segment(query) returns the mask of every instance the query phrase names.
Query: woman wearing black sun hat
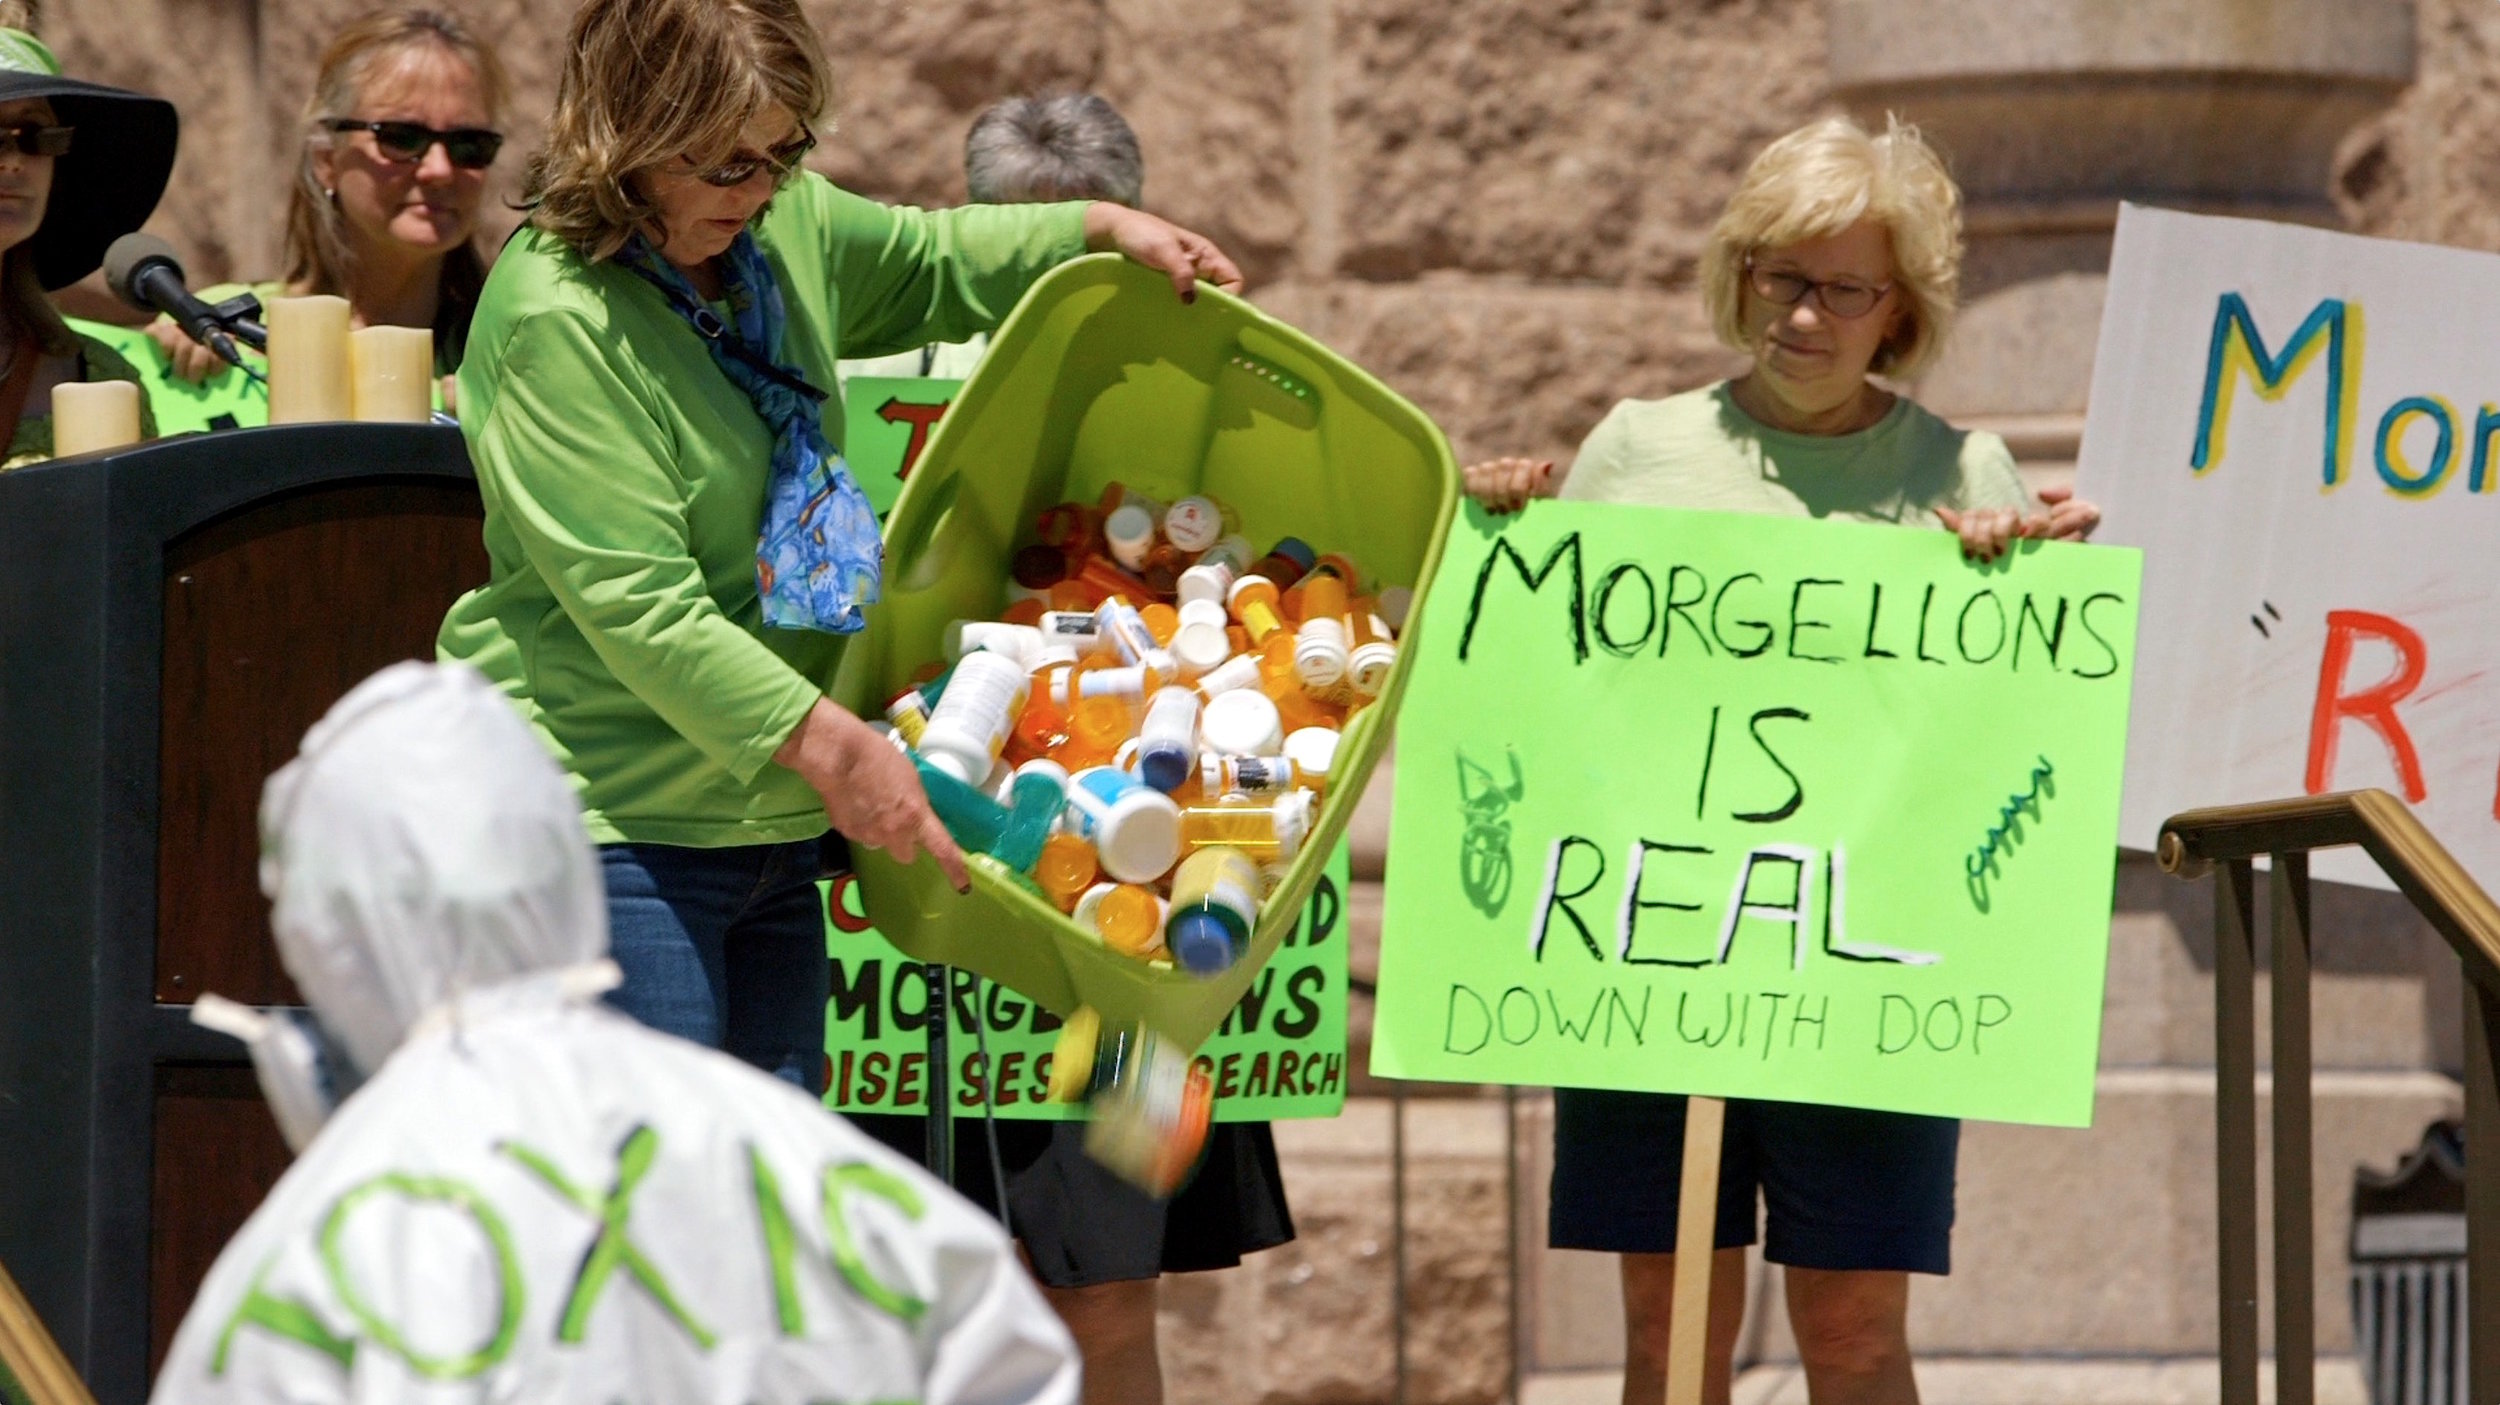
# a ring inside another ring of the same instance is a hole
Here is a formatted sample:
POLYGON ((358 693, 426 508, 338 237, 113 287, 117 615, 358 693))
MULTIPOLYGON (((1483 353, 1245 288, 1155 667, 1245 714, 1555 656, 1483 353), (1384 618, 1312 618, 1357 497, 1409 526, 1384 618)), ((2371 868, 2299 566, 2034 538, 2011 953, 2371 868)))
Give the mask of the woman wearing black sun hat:
MULTIPOLYGON (((48 295, 96 270, 113 239, 139 228, 154 209, 173 166, 179 125, 170 102, 64 76, 51 50, 22 28, 23 8, 0 3, 0 444, 0 470, 52 457, 51 391, 61 383, 140 379, 134 367, 105 344, 71 331, 48 295)), ((153 435, 153 424, 142 403, 143 431, 153 435)))

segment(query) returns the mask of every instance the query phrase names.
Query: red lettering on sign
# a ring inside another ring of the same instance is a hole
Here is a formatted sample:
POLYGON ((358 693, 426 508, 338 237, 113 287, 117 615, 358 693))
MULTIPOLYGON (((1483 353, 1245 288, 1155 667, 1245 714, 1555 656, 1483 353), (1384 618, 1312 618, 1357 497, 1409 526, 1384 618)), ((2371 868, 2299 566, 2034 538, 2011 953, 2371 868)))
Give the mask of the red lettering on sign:
POLYGON ((878 416, 889 423, 911 425, 910 435, 897 472, 897 480, 907 480, 925 446, 931 431, 946 412, 951 402, 931 405, 905 402, 898 397, 890 397, 877 411, 878 416))
POLYGON ((837 930, 846 934, 855 934, 869 929, 873 925, 862 911, 854 912, 849 898, 857 890, 856 875, 847 872, 831 877, 825 890, 825 902, 827 921, 837 930))
POLYGON ((2395 708, 2419 686, 2426 669, 2427 649, 2419 633, 2394 618, 2370 612, 2338 610, 2328 614, 2328 636, 2322 657, 2304 782, 2308 793, 2319 794, 2331 789, 2340 728, 2346 719, 2356 720, 2376 731, 2387 747, 2405 799, 2418 805, 2427 793, 2415 747, 2395 708), (2398 665, 2391 677, 2358 692, 2343 692, 2355 641, 2367 637, 2384 641, 2397 651, 2398 665))

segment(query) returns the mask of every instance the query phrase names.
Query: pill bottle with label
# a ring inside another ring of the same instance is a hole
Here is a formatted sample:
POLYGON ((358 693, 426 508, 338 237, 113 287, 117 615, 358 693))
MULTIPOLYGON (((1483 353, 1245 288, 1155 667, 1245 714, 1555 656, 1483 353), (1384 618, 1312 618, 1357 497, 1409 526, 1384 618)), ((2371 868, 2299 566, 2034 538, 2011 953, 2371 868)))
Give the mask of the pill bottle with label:
POLYGON ((1025 669, 1011 657, 977 649, 965 656, 957 665, 923 733, 917 749, 935 765, 970 785, 987 778, 1028 695, 1029 679, 1025 669))
POLYGON ((1199 801, 1181 810, 1181 836, 1184 849, 1193 853, 1212 846, 1241 850, 1257 862, 1290 862, 1309 833, 1312 817, 1313 793, 1294 789, 1269 800, 1220 799, 1199 801))
POLYGON ((1038 665, 1045 638, 1040 628, 992 621, 958 619, 947 624, 942 634, 942 646, 949 659, 958 661, 968 653, 983 650, 1006 655, 1028 670, 1038 665))
POLYGON ((1192 554, 1204 552, 1214 546, 1224 531, 1223 512, 1210 498, 1194 495, 1176 500, 1166 511, 1162 520, 1165 538, 1174 547, 1192 554))
POLYGON ((1274 582, 1263 576, 1249 575, 1236 580, 1228 593, 1227 604, 1233 617, 1246 629, 1253 645, 1261 645, 1281 633, 1290 636, 1290 630, 1281 616, 1278 590, 1274 582))
POLYGON ((1089 610, 1070 611, 1060 610, 1042 613, 1036 624, 1045 648, 1057 645, 1073 646, 1080 654, 1092 652, 1103 645, 1093 612, 1089 610))
POLYGON ((1171 868, 1180 853, 1179 810, 1170 797, 1145 785, 1136 777, 1109 766, 1097 766, 1075 773, 1068 794, 1069 807, 1078 819, 1078 832, 1093 844, 1103 872, 1119 882, 1144 884, 1156 881, 1171 868))
POLYGON ((1356 692, 1365 697, 1376 697, 1384 686, 1397 658, 1397 649, 1385 622, 1375 614, 1371 600, 1357 600, 1350 603, 1346 621, 1349 643, 1347 679, 1356 692))
POLYGON ((1246 954, 1257 919, 1259 877, 1254 859, 1239 849, 1209 846, 1184 859, 1174 877, 1170 911, 1164 930, 1165 943, 1180 968, 1200 976, 1214 976, 1230 968, 1246 954))
POLYGON ((1314 571, 1302 584, 1304 595, 1304 620, 1296 635, 1295 667, 1305 688, 1317 690, 1332 687, 1345 677, 1348 665, 1348 648, 1344 618, 1346 597, 1344 581, 1331 571, 1314 571))
POLYGON ((1137 772, 1147 784, 1168 794, 1182 786, 1197 765, 1200 696, 1191 688, 1168 686, 1156 691, 1149 703, 1138 736, 1137 772))
MULTIPOLYGON (((1201 793, 1206 796, 1247 795, 1268 795, 1298 789, 1317 789, 1316 785, 1303 777, 1289 757, 1224 757, 1208 754, 1202 757, 1200 771, 1201 793)), ((1288 736, 1286 744, 1289 750, 1293 739, 1288 736)))

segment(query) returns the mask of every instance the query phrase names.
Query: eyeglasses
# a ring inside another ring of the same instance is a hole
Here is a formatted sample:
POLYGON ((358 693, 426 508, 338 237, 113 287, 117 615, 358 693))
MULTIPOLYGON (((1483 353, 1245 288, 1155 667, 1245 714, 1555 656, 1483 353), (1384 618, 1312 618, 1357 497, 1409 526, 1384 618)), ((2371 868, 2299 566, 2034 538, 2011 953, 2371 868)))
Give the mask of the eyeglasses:
POLYGON ((1892 289, 1893 284, 1869 285, 1848 279, 1814 280, 1792 270, 1763 268, 1748 256, 1745 265, 1749 286, 1758 296, 1780 307, 1796 306, 1811 294, 1823 310, 1838 319, 1851 320, 1868 314, 1892 289))
POLYGON ((0 127, 0 147, 24 154, 56 157, 66 154, 71 147, 75 127, 30 122, 0 127))
POLYGON ((776 186, 787 180, 817 143, 813 133, 805 134, 771 149, 762 156, 742 156, 695 174, 696 178, 708 185, 718 188, 730 188, 742 185, 761 171, 770 170, 776 186))
POLYGON ((492 164, 504 140, 501 133, 485 129, 438 130, 412 122, 330 118, 319 125, 333 133, 368 132, 374 136, 377 148, 389 159, 404 162, 420 160, 439 142, 453 166, 472 170, 483 169, 492 164))

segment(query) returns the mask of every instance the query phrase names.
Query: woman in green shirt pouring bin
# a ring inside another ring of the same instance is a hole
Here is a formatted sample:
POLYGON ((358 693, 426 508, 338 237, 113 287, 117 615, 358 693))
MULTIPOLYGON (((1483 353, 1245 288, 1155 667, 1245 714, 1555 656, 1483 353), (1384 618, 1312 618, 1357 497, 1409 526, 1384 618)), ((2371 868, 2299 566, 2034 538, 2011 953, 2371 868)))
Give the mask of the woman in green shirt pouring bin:
POLYGON ((800 169, 831 90, 823 52, 795 0, 587 0, 574 19, 548 138, 529 174, 530 219, 488 276, 459 377, 461 419, 484 497, 491 580, 453 605, 439 636, 440 657, 475 664, 513 699, 572 777, 603 855, 621 1007, 649 1024, 719 1048, 821 1093, 824 1003, 830 975, 816 881, 825 829, 909 860, 925 849, 960 890, 963 859, 933 814, 908 760, 822 692, 879 582, 874 515, 828 440, 836 359, 962 339, 994 326, 1035 278, 1070 256, 1112 248, 1170 275, 1185 300, 1199 278, 1237 290, 1240 273, 1211 242, 1140 212, 1098 202, 917 211, 871 203, 800 169))

